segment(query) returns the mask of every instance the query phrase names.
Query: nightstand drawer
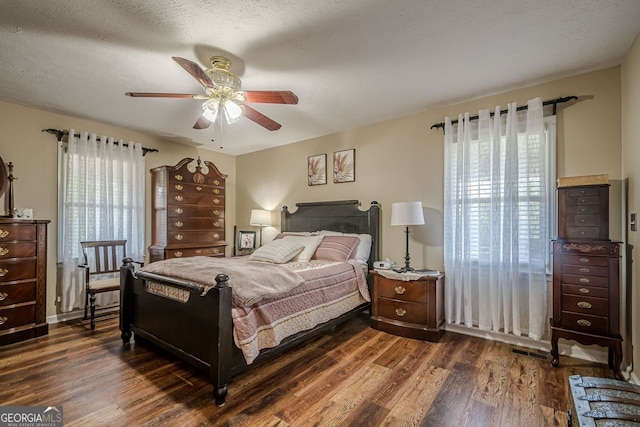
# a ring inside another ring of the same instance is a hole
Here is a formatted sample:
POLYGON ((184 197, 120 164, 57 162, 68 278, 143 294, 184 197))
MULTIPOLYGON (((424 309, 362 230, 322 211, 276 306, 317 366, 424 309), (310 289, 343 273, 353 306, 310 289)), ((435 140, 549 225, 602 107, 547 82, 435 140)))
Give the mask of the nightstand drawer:
POLYGON ((393 299, 380 298, 378 305, 379 312, 379 316, 404 322, 420 324, 427 324, 428 315, 427 304, 407 302, 393 299))
POLYGON ((378 293, 380 297, 415 302, 427 302, 427 285, 425 282, 415 281, 402 281, 390 279, 383 277, 378 277, 378 293))

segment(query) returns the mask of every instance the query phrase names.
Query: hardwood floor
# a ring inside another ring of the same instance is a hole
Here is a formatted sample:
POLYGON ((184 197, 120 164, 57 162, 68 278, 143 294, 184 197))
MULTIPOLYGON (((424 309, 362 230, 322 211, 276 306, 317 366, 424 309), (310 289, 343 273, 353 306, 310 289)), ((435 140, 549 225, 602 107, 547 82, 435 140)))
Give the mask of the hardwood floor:
POLYGON ((62 405, 65 426, 197 426, 201 425, 250 426, 567 426, 567 377, 572 374, 612 377, 611 371, 604 366, 562 356, 560 368, 552 369, 550 362, 513 352, 510 345, 448 332, 439 343, 424 342, 395 336, 370 329, 364 316, 349 322, 332 332, 293 350, 270 364, 257 367, 234 378, 224 407, 217 407, 213 402, 211 386, 205 374, 150 345, 121 345, 116 317, 98 321, 94 333, 82 322, 52 325, 48 336, 0 348, 0 405, 62 405))

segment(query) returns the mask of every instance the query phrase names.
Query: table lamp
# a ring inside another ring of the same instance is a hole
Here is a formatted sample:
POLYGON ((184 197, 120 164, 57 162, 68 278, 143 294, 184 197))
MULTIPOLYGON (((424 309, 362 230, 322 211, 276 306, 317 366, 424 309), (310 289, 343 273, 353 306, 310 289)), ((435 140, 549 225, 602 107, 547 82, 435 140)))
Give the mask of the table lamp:
POLYGON ((271 211, 256 209, 251 210, 250 222, 250 226, 259 226, 259 245, 262 246, 262 228, 266 226, 272 226, 271 215, 271 211))
POLYGON ((425 224, 422 206, 422 202, 417 201, 415 202, 400 202, 392 204, 391 217, 391 225, 394 226, 400 225, 406 227, 406 244, 405 267, 401 268, 400 271, 405 272, 413 271, 415 269, 410 266, 409 243, 409 225, 421 225, 425 224))

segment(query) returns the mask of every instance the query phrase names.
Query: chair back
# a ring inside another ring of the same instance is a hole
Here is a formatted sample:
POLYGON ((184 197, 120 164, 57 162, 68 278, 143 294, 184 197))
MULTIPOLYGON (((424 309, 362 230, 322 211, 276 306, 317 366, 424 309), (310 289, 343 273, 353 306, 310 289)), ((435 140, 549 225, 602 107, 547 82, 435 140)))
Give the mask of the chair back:
POLYGON ((84 263, 88 268, 90 276, 108 275, 111 273, 119 273, 123 258, 126 258, 126 240, 104 240, 102 241, 85 241, 81 242, 84 259, 84 263))

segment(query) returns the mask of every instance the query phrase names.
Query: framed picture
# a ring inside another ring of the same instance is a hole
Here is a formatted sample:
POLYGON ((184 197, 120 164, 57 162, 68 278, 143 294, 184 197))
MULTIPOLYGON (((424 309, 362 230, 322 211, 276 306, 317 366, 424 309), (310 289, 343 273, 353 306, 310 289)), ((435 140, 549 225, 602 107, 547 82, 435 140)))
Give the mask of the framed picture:
POLYGON ((338 151, 333 153, 333 182, 336 183, 355 182, 355 149, 349 149, 347 150, 338 151))
POLYGON ((255 248, 256 232, 254 231, 239 231, 238 242, 238 247, 241 251, 252 250, 255 248))
POLYGON ((326 154, 319 154, 321 155, 308 156, 308 186, 327 184, 326 161, 326 154))

